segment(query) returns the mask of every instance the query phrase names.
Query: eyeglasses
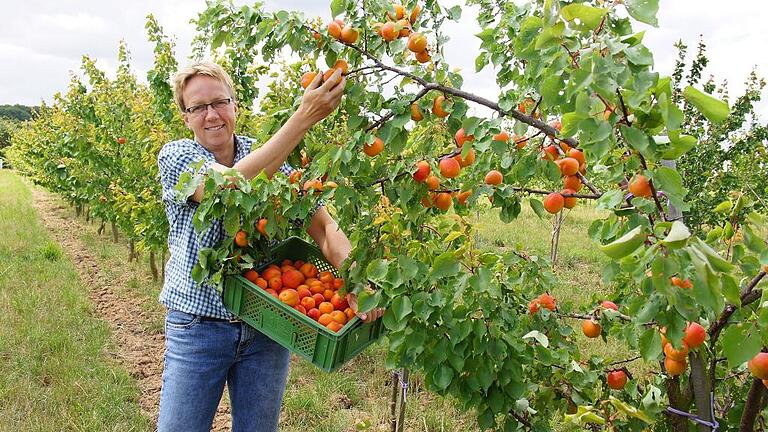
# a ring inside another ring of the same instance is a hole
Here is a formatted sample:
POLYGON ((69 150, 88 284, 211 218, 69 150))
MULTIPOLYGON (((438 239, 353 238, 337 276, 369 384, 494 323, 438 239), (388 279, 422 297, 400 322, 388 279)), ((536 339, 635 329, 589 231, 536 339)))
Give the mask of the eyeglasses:
POLYGON ((218 111, 228 106, 232 102, 232 98, 226 98, 224 99, 220 99, 209 103, 197 105, 185 109, 186 113, 197 116, 197 115, 201 115, 207 112, 209 106, 218 111))

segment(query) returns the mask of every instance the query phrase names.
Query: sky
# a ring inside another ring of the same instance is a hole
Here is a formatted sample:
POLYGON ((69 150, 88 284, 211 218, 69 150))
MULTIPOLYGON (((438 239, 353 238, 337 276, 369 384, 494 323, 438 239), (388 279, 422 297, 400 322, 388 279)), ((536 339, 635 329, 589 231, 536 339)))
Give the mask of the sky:
MULTIPOLYGON (((50 101, 56 92, 65 91, 72 72, 78 73, 82 55, 86 54, 97 60, 97 65, 113 78, 116 69, 118 44, 121 39, 126 40, 135 74, 143 80, 153 61, 152 46, 146 37, 145 24, 147 14, 152 13, 163 27, 166 34, 174 37, 176 44, 176 57, 182 65, 186 62, 195 32, 190 20, 205 8, 205 0, 135 0, 118 2, 106 0, 0 0, 0 8, 6 17, 0 30, 0 93, 0 104, 39 105, 42 100, 50 101)), ((764 30, 768 17, 768 1, 761 0, 660 0, 659 27, 635 26, 639 30, 646 30, 645 43, 655 55, 655 70, 664 75, 671 75, 677 54, 673 44, 680 39, 689 46, 689 58, 693 56, 700 34, 704 37, 710 62, 704 73, 705 79, 714 74, 717 83, 727 80, 732 99, 743 92, 745 79, 755 66, 760 76, 768 76, 768 57, 764 52, 768 46, 768 32, 764 30)), ((451 66, 461 68, 465 81, 463 89, 493 100, 498 95, 492 69, 487 68, 479 74, 474 74, 474 60, 480 41, 472 35, 480 31, 475 19, 477 11, 466 7, 460 22, 448 24, 444 29, 446 34, 469 35, 453 39, 446 47, 446 59, 451 66)), ((329 0, 267 0, 266 7, 271 10, 280 9, 301 10, 308 16, 319 16, 330 20, 329 0)), ((758 103, 758 112, 764 123, 768 117, 768 99, 758 103)), ((442 5, 450 6, 459 2, 455 0, 445 0, 442 5)), ((253 3, 237 0, 236 5, 253 3)))

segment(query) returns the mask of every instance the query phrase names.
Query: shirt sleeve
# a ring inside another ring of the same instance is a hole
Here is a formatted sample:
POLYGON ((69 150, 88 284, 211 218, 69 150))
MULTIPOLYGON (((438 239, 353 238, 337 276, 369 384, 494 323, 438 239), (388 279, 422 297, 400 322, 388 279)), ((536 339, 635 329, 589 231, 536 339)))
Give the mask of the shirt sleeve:
POLYGON ((187 172, 192 173, 194 166, 201 161, 205 161, 197 174, 202 174, 212 167, 213 161, 209 160, 203 152, 194 143, 182 141, 176 141, 167 144, 162 148, 158 156, 158 164, 162 188, 162 199, 166 202, 172 202, 178 204, 188 204, 187 197, 179 197, 175 188, 182 173, 187 172))

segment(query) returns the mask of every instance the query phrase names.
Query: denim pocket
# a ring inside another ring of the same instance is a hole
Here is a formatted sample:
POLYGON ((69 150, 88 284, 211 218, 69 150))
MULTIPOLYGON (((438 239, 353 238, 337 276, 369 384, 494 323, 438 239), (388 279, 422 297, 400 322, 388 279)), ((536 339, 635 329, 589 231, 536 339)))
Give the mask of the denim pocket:
POLYGON ((167 315, 165 323, 167 328, 178 329, 188 329, 200 322, 200 316, 191 314, 185 312, 174 310, 170 310, 167 315))

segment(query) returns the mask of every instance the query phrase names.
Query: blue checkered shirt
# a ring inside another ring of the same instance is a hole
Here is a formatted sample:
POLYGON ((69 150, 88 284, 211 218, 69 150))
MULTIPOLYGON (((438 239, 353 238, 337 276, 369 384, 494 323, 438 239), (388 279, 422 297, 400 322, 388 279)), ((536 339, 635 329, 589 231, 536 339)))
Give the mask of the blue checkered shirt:
MULTIPOLYGON (((190 139, 182 139, 165 144, 158 155, 158 163, 163 192, 162 197, 170 227, 168 238, 170 258, 166 266, 164 284, 159 298, 160 302, 168 308, 192 314, 223 319, 231 319, 235 316, 225 309, 219 293, 215 287, 205 283, 199 285, 192 279, 192 269, 197 262, 200 249, 216 247, 224 238, 225 234, 222 223, 218 221, 201 236, 194 229, 192 222, 198 203, 178 197, 175 187, 182 172, 193 172, 192 166, 202 160, 204 164, 198 173, 206 172, 216 161, 213 154, 195 141, 190 139)), ((235 135, 235 144, 236 148, 234 162, 238 161, 250 153, 254 139, 235 135)), ((289 176, 294 169, 285 162, 278 170, 289 176)))

